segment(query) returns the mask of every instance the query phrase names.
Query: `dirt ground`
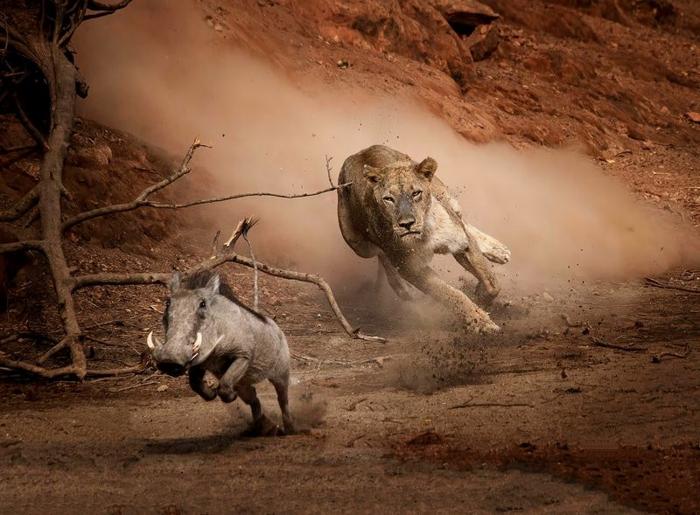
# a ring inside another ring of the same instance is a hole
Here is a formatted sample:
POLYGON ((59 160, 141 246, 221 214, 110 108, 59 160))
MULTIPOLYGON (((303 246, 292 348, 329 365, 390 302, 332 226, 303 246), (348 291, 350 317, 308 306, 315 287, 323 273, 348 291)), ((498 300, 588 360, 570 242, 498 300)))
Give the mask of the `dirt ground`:
MULTIPOLYGON (((338 512, 410 511, 415 512, 489 512, 614 513, 633 512, 696 513, 700 508, 696 492, 700 479, 700 357, 697 346, 700 335, 700 296, 636 284, 596 284, 593 289, 517 300, 494 315, 505 327, 503 337, 493 342, 466 341, 444 331, 383 320, 381 314, 395 308, 392 301, 374 311, 371 300, 351 315, 366 328, 390 336, 389 343, 361 343, 344 337, 318 294, 310 289, 296 295, 267 279, 262 286, 287 307, 277 318, 289 337, 294 359, 293 410, 304 432, 290 437, 243 438, 250 416, 244 405, 202 401, 189 391, 185 380, 150 373, 129 377, 88 381, 82 384, 4 381, 2 385, 0 498, 5 512, 70 513, 80 510, 103 513, 338 512)), ((272 388, 261 388, 264 408, 279 421, 272 388)), ((700 274, 686 274, 682 284, 691 284, 700 274)), ((133 317, 152 317, 147 308, 133 317)), ((125 340, 138 350, 142 342, 125 340)))
MULTIPOLYGON (((293 356, 293 412, 303 432, 289 437, 245 438, 250 415, 241 403, 203 402, 188 389, 185 378, 172 379, 147 368, 144 373, 114 378, 43 382, 4 369, 0 373, 0 513, 242 513, 357 512, 699 513, 700 502, 700 269, 688 266, 654 279, 576 284, 523 297, 504 291, 492 313, 504 333, 487 341, 461 335, 422 301, 402 305, 386 292, 377 298, 368 285, 354 285, 336 293, 351 322, 365 331, 388 337, 387 344, 348 339, 316 289, 262 277, 260 302, 287 334, 293 356)), ((371 95, 412 95, 472 142, 506 141, 516 147, 578 145, 609 174, 621 179, 642 202, 677 214, 687 226, 697 228, 700 218, 700 131, 685 113, 699 110, 698 3, 678 0, 674 17, 649 7, 666 1, 487 1, 499 14, 500 44, 487 59, 454 68, 463 57, 445 20, 415 2, 201 0, 196 3, 211 30, 235 46, 265 57, 294 78, 313 76, 322 86, 357 87, 371 95)), ((70 233, 65 246, 70 261, 80 272, 183 269, 204 255, 194 230, 207 225, 206 212, 183 215, 138 212, 91 222, 70 233)), ((81 118, 74 134, 64 177, 73 197, 67 213, 131 198, 167 171, 172 157, 126 134, 81 118)), ((82 291, 77 301, 91 367, 104 368, 131 365, 144 358, 143 335, 160 323, 163 291, 151 286, 82 291)), ((0 334, 22 333, 20 340, 1 343, 3 353, 35 357, 50 348, 61 331, 45 271, 36 265, 22 275, 11 293, 10 311, 0 316, 0 334)), ((0 115, 0 197, 4 208, 35 183, 39 157, 15 120, 0 115)), ((250 300, 250 274, 228 268, 225 273, 243 299, 250 300)), ((265 410, 280 421, 273 391, 267 384, 259 389, 265 410)), ((168 198, 207 193, 185 182, 168 198)), ((67 356, 57 355, 52 365, 64 364, 67 356)))

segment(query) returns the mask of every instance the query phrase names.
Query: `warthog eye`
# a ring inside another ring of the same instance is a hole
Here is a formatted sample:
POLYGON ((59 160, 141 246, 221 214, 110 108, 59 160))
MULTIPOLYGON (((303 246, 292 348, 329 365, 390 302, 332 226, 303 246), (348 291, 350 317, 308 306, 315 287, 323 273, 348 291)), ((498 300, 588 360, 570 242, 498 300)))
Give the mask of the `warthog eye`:
POLYGON ((418 191, 414 191, 412 195, 413 199, 417 200, 420 199, 421 195, 422 195, 422 191, 420 190, 416 190, 418 191))
POLYGON ((390 204, 394 204, 394 198, 390 196, 384 196, 383 199, 386 202, 390 204))

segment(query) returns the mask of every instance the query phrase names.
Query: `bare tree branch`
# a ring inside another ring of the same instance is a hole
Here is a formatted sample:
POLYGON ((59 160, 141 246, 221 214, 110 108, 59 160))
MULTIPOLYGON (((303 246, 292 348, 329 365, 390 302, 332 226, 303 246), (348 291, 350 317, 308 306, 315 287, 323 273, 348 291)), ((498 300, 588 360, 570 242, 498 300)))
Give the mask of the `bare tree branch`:
POLYGON ((41 240, 23 240, 25 241, 12 242, 8 243, 0 244, 0 254, 2 254, 19 251, 29 250, 44 251, 44 242, 41 240))
POLYGON ((16 220, 20 218, 34 207, 38 200, 39 196, 37 187, 34 187, 10 208, 0 212, 0 221, 7 222, 16 220))
POLYGON ((328 181, 329 181, 330 187, 335 188, 334 182, 333 182, 331 174, 332 172, 332 161, 333 157, 331 156, 327 156, 326 154, 325 159, 325 163, 328 181))
POLYGON ((190 172, 189 164, 193 157, 196 150, 201 147, 211 148, 202 143, 197 137, 188 149, 179 167, 169 176, 145 189, 131 202, 106 206, 81 213, 63 223, 62 228, 64 232, 75 225, 94 218, 121 212, 130 211, 148 204, 148 197, 154 193, 163 189, 176 181, 190 172))
POLYGON ((14 102, 18 117, 25 129, 34 140, 46 151, 49 149, 48 144, 42 133, 39 131, 26 114, 19 101, 16 95, 13 92, 12 97, 14 102))
POLYGON ((63 225, 64 231, 78 224, 91 219, 116 213, 125 212, 145 207, 159 209, 182 209, 202 205, 222 202, 250 197, 269 197, 289 199, 297 199, 317 196, 334 191, 349 186, 350 182, 339 186, 335 186, 309 193, 293 194, 288 194, 265 192, 255 192, 203 199, 182 203, 164 203, 146 200, 136 200, 126 203, 100 208, 82 213, 66 221, 63 225))
MULTIPOLYGON (((186 271, 186 275, 192 275, 216 268, 226 263, 236 263, 260 271, 269 275, 290 280, 315 284, 324 293, 331 308, 347 334, 353 338, 371 341, 384 342, 384 338, 362 334, 359 329, 353 328, 342 312, 336 300, 329 284, 321 277, 316 275, 277 268, 238 254, 232 251, 235 243, 255 222, 250 219, 244 219, 238 224, 231 237, 219 254, 204 260, 186 271)), ((91 286, 112 285, 167 284, 170 280, 171 274, 165 273, 102 273, 80 276, 73 278, 72 291, 91 286)))

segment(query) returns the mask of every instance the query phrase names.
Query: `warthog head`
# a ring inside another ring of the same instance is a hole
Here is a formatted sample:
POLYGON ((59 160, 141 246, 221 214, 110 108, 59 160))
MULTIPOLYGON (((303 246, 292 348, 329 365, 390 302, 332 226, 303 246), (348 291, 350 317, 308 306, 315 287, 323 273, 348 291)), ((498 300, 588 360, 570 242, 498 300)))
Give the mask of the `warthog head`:
POLYGON ((387 227, 391 229, 396 238, 402 240, 409 240, 413 238, 419 238, 422 234, 426 215, 430 207, 431 201, 430 183, 437 169, 437 164, 435 160, 429 157, 417 164, 411 162, 397 163, 383 169, 365 165, 364 170, 364 176, 372 184, 374 200, 387 227))
POLYGON ((170 281, 170 295, 167 301, 163 319, 166 336, 166 343, 160 343, 150 332, 147 338, 147 344, 152 353, 159 370, 171 376, 180 376, 192 365, 204 362, 222 338, 218 333, 215 320, 210 309, 219 294, 220 280, 218 274, 204 277, 200 276, 189 280, 189 284, 183 285, 177 271, 170 281), (205 279, 207 283, 201 286, 205 279))

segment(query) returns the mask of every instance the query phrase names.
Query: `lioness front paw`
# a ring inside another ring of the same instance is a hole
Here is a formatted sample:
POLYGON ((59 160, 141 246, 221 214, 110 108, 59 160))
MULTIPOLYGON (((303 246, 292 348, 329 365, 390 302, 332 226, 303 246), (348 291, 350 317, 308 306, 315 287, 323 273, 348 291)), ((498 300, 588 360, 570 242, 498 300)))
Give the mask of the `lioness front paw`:
POLYGON ((491 335, 499 333, 502 329, 492 321, 487 321, 487 322, 479 324, 478 329, 477 327, 477 332, 482 335, 491 335))
POLYGON ((498 295, 500 291, 500 288, 488 286, 484 283, 479 283, 476 288, 475 293, 476 298, 479 303, 485 306, 489 306, 498 295))

